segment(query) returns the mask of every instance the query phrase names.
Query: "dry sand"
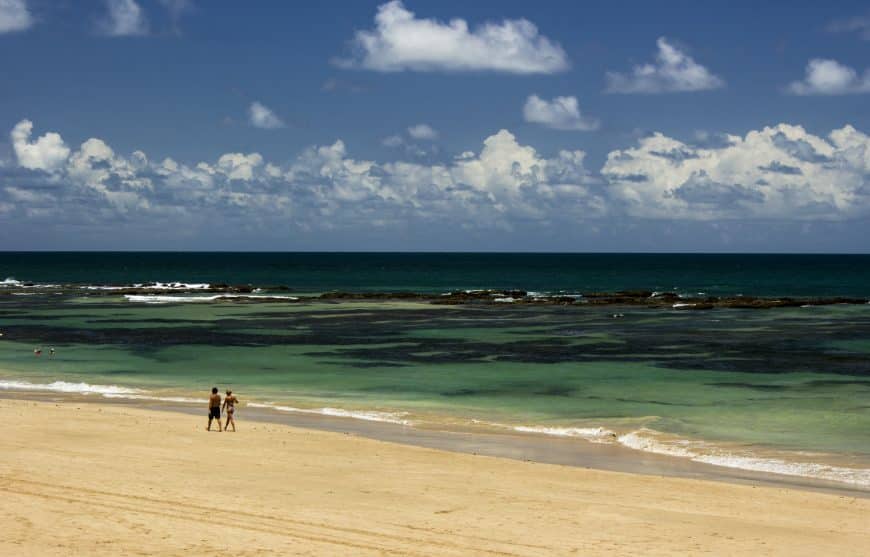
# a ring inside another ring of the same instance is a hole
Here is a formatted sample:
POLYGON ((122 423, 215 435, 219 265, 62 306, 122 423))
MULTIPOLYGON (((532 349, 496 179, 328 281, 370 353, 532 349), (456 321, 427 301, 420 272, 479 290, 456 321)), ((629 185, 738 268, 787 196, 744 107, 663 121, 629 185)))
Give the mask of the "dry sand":
POLYGON ((0 555, 359 555, 790 555, 870 555, 870 500, 797 490, 616 473, 445 452, 364 439, 353 436, 260 423, 241 423, 239 433, 206 433, 205 418, 108 405, 0 400, 0 419, 5 427, 0 439, 0 555))

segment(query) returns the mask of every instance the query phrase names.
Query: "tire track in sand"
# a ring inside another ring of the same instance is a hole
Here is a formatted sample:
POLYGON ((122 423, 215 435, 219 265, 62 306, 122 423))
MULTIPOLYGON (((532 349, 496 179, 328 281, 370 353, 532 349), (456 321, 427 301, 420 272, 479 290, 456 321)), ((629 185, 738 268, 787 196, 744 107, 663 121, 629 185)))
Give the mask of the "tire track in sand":
POLYGON ((403 525, 391 525, 414 531, 412 535, 371 531, 358 528, 340 526, 324 522, 309 521, 239 510, 227 511, 187 502, 42 482, 18 478, 0 477, 0 491, 87 506, 95 506, 135 514, 143 514, 199 523, 220 516, 228 522, 228 527, 282 537, 295 538, 311 542, 381 553, 420 556, 454 554, 458 555, 481 554, 508 557, 551 553, 555 548, 530 544, 521 544, 476 536, 448 534, 435 530, 403 525), (445 536, 466 539, 453 541, 445 540, 445 536), (521 548, 532 551, 515 552, 521 548))

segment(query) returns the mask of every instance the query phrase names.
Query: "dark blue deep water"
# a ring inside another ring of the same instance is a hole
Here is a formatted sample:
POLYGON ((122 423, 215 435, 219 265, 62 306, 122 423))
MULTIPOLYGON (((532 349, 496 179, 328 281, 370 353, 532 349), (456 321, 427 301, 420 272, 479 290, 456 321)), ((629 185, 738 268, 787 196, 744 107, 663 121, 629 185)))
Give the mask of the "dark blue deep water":
POLYGON ((395 290, 430 292, 481 288, 579 292, 631 289, 671 290, 694 294, 701 292, 712 295, 737 294, 765 296, 870 296, 870 255, 617 254, 412 253, 275 253, 45 252, 0 252, 0 280, 9 277, 24 281, 89 284, 124 284, 155 281, 168 282, 251 284, 259 286, 282 285, 301 291, 354 290, 395 290))

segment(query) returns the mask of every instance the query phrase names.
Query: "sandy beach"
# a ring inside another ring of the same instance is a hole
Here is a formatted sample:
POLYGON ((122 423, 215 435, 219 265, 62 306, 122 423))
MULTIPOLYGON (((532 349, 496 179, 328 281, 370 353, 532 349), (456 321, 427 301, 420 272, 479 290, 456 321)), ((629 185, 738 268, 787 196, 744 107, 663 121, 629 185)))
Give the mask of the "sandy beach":
POLYGON ((0 440, 0 511, 5 518, 0 555, 211 555, 226 552, 236 555, 684 555, 688 554, 819 555, 866 555, 870 550, 870 499, 797 490, 618 473, 462 454, 382 442, 348 435, 262 423, 241 423, 239 433, 206 433, 204 417, 93 403, 54 403, 0 399, 0 419, 7 426, 0 440))

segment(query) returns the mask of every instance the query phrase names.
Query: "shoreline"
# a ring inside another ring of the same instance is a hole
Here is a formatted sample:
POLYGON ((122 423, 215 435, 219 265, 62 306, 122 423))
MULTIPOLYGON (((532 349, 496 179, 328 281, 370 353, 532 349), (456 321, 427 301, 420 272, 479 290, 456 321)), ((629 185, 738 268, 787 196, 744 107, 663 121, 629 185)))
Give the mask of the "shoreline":
POLYGON ((106 403, 51 403, 4 398, 0 400, 0 419, 11 426, 0 440, 0 508, 6 523, 0 553, 49 555, 194 554, 420 555, 463 555, 540 556, 575 554, 685 555, 703 552, 718 555, 863 555, 870 547, 866 518, 870 512, 869 499, 784 488, 621 473, 457 453, 372 440, 357 436, 247 420, 236 434, 211 434, 204 432, 204 418, 106 403))
MULTIPOLYGON (((757 486, 778 487, 870 499, 870 488, 845 482, 714 465, 681 457, 634 449, 622 445, 595 443, 583 438, 555 436, 512 429, 499 430, 489 429, 476 430, 446 429, 434 424, 419 426, 310 412, 286 412, 261 404, 250 405, 242 404, 242 422, 276 424, 316 431, 347 434, 377 441, 457 453, 512 459, 520 461, 656 477, 661 476, 757 486)), ((142 398, 48 391, 24 391, 0 390, 0 400, 16 400, 71 404, 105 405, 197 416, 205 416, 201 408, 181 397, 177 400, 158 400, 146 397, 142 398)))

